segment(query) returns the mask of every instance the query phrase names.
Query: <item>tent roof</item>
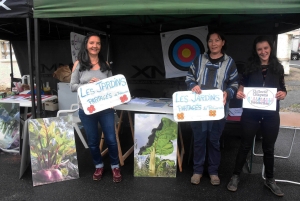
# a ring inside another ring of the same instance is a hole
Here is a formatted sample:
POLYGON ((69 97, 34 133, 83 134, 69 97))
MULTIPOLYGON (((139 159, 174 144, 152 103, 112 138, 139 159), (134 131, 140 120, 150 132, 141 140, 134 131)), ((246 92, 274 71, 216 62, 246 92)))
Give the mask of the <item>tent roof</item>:
POLYGON ((26 20, 21 18, 32 18, 33 16, 33 1, 31 0, 19 0, 15 1, 9 0, 0 1, 0 39, 7 39, 18 38, 26 40, 26 20))
MULTIPOLYGON (((226 34, 276 34, 292 30, 300 27, 300 5, 299 0, 231 0, 33 0, 34 4, 34 18, 51 18, 47 20, 50 24, 52 18, 80 26, 83 26, 106 32, 110 34, 157 34, 164 32, 206 25, 210 27, 216 26, 223 29, 226 34)), ((63 38, 65 30, 69 35, 68 30, 62 28, 58 30, 63 38)))
POLYGON ((34 17, 39 18, 75 17, 90 16, 100 16, 133 15, 161 15, 196 14, 273 14, 296 13, 300 13, 300 5, 299 0, 265 0, 261 1, 253 0, 179 0, 101 0, 33 0, 34 4, 34 17))
MULTIPOLYGON (((32 9, 33 7, 33 1, 31 0, 19 0, 17 1, 5 0, 0 2, 0 18, 21 18, 32 17, 33 13, 32 9)), ((1 28, 1 23, 0 26, 1 28)))
MULTIPOLYGON (((40 25, 40 36, 41 40, 52 40, 69 39, 71 31, 82 34, 86 34, 91 29, 106 32, 112 35, 141 34, 147 35, 176 30, 200 26, 218 27, 222 29, 225 34, 245 35, 258 34, 264 34, 273 35, 300 28, 300 5, 299 0, 260 0, 184 0, 88 0, 33 0, 34 5, 34 17, 42 19, 40 25)), ((14 18, 10 19, 0 19, 0 39, 15 40, 26 40, 26 20, 14 18)), ((23 1, 21 2, 30 2, 31 0, 23 1)))

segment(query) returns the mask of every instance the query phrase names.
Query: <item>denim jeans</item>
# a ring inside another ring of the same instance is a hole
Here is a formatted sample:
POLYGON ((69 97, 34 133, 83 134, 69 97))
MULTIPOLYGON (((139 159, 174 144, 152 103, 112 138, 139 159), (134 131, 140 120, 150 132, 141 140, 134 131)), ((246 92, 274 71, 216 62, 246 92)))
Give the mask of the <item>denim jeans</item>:
POLYGON ((279 113, 275 111, 262 111, 253 109, 253 110, 248 109, 244 109, 241 119, 242 129, 243 127, 243 132, 241 135, 241 143, 236 159, 235 169, 233 174, 239 175, 241 172, 244 165, 246 161, 247 156, 252 147, 254 138, 260 127, 262 132, 262 147, 264 155, 263 156, 263 160, 265 167, 266 178, 273 178, 274 158, 274 148, 277 138, 279 130, 280 120, 279 113))
POLYGON ((220 147, 220 143, 219 143, 225 124, 225 118, 220 120, 212 121, 208 122, 204 122, 198 121, 190 123, 193 131, 194 141, 194 164, 193 168, 194 170, 194 174, 202 174, 203 172, 206 155, 206 149, 208 152, 208 173, 211 175, 218 175, 218 170, 220 163, 221 158, 220 147))
POLYGON ((98 169, 99 165, 103 166, 102 158, 99 146, 100 144, 100 135, 98 131, 98 122, 100 123, 104 136, 105 142, 108 148, 111 165, 115 167, 119 165, 118 149, 115 130, 114 111, 113 109, 107 109, 90 115, 86 115, 82 109, 79 109, 79 116, 84 127, 87 138, 88 144, 93 160, 94 164, 98 169))

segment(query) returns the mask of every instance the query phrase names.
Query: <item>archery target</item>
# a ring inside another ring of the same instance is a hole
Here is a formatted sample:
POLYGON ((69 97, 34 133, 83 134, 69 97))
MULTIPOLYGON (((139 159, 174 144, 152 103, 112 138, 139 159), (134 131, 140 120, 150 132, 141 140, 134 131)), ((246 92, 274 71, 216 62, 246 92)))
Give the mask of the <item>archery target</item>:
POLYGON ((163 52, 164 61, 166 73, 166 78, 178 77, 182 76, 186 76, 187 72, 193 61, 199 54, 203 54, 206 50, 206 36, 208 32, 206 26, 204 27, 199 27, 182 30, 180 30, 169 32, 161 33, 161 40, 163 52))
POLYGON ((196 37, 192 35, 186 34, 185 34, 174 39, 170 45, 168 52, 168 54, 170 61, 173 65, 176 68, 180 70, 187 71, 195 58, 195 57, 204 52, 204 47, 201 41, 196 37))

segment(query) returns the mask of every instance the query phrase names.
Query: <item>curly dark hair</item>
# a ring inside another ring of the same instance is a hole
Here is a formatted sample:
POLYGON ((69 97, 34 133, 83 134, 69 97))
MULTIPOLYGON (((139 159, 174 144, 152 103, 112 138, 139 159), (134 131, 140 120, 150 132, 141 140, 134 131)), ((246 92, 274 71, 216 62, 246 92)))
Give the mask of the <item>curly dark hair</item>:
MULTIPOLYGON (((91 63, 87 48, 86 49, 88 41, 91 36, 98 36, 101 42, 101 38, 99 34, 95 33, 88 33, 85 37, 81 45, 78 55, 78 59, 80 64, 80 68, 79 71, 81 71, 90 70, 93 66, 91 63)), ((101 53, 101 49, 98 55, 100 68, 100 69, 103 73, 104 72, 107 70, 111 70, 110 66, 105 62, 104 58, 101 53)))
POLYGON ((251 55, 248 60, 246 67, 244 70, 244 74, 247 74, 261 69, 261 62, 256 50, 256 47, 257 43, 266 42, 268 43, 271 49, 270 55, 269 58, 269 70, 274 73, 277 74, 282 74, 283 72, 283 68, 278 59, 275 55, 275 51, 273 46, 273 42, 270 37, 266 36, 258 36, 254 41, 252 47, 252 51, 251 55))
POLYGON ((227 48, 227 42, 223 33, 223 32, 217 29, 214 29, 210 30, 206 38, 207 45, 208 51, 207 49, 207 54, 210 54, 210 50, 208 45, 208 41, 209 41, 211 35, 213 34, 217 34, 222 41, 226 41, 225 42, 221 50, 222 53, 224 54, 227 48))

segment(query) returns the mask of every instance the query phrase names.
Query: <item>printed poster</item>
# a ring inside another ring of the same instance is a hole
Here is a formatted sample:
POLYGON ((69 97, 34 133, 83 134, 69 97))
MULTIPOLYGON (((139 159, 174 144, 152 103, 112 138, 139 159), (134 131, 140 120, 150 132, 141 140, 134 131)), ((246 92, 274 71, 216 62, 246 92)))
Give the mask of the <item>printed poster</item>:
POLYGON ((78 54, 82 43, 85 37, 84 35, 81 35, 77 33, 73 32, 71 32, 70 35, 71 48, 72 60, 74 64, 77 59, 78 54))
POLYGON ((135 140, 134 145, 134 177, 176 177, 177 163, 177 144, 178 124, 174 120, 172 115, 164 114, 135 114, 134 136, 135 140))
POLYGON ((173 113, 175 121, 179 122, 190 121, 199 121, 214 120, 218 120, 224 118, 223 92, 217 88, 212 90, 202 90, 202 94, 197 94, 191 91, 185 91, 175 92, 172 97, 173 101, 173 113))
POLYGON ((62 116, 64 117, 59 117, 35 119, 30 119, 28 124, 29 136, 30 151, 31 163, 33 186, 41 185, 64 181, 79 178, 77 155, 75 143, 74 130, 72 123, 72 116, 62 116))
POLYGON ((198 27, 167 32, 160 33, 164 64, 165 66, 166 78, 170 78, 186 76, 190 66, 195 58, 199 55, 204 53, 207 48, 206 37, 208 33, 208 29, 206 25, 201 27, 198 27))
POLYGON ((18 103, 0 103, 0 147, 3 151, 10 150, 19 150, 20 142, 20 108, 18 103))
POLYGON ((84 112, 88 115, 125 103, 129 102, 131 99, 131 97, 126 79, 124 76, 119 74, 105 79, 103 79, 97 82, 86 84, 78 88, 77 93, 80 100, 82 104, 84 112))
POLYGON ((260 110, 270 110, 275 111, 276 109, 277 102, 275 97, 277 92, 277 89, 275 88, 263 88, 255 87, 257 88, 248 87, 244 87, 244 93, 246 96, 244 100, 243 98, 243 108, 257 109, 260 110))

